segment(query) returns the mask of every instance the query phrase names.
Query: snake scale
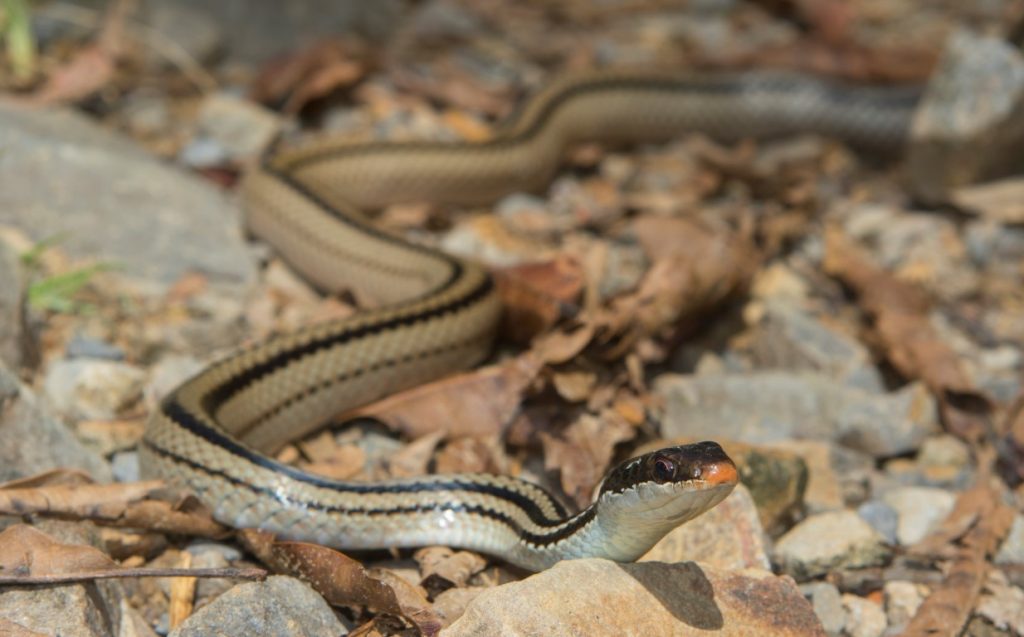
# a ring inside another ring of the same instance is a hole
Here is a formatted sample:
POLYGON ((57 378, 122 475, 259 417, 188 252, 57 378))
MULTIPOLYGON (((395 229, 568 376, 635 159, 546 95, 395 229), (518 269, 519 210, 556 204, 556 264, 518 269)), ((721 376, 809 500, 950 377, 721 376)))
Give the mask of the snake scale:
POLYGON ((904 139, 917 97, 911 90, 849 86, 801 75, 773 72, 701 75, 598 71, 564 78, 535 95, 492 140, 481 143, 376 143, 351 145, 327 140, 275 152, 247 173, 242 185, 249 230, 270 242, 291 266, 327 293, 358 288, 382 304, 343 320, 321 323, 240 350, 202 370, 167 396, 150 418, 141 448, 143 471, 193 489, 223 523, 238 527, 259 527, 283 536, 352 550, 441 544, 481 551, 528 569, 543 569, 562 559, 591 556, 627 561, 636 559, 673 528, 719 503, 737 483, 736 468, 717 444, 711 442, 665 449, 623 462, 608 473, 592 506, 572 515, 540 486, 509 477, 488 475, 435 475, 370 483, 336 481, 274 461, 267 455, 345 410, 479 362, 489 354, 501 308, 492 281, 482 267, 403 240, 375 228, 361 211, 401 201, 483 204, 507 192, 537 190, 551 178, 567 148, 584 140, 611 144, 653 142, 694 130, 724 140, 812 132, 878 150, 897 150, 904 139))

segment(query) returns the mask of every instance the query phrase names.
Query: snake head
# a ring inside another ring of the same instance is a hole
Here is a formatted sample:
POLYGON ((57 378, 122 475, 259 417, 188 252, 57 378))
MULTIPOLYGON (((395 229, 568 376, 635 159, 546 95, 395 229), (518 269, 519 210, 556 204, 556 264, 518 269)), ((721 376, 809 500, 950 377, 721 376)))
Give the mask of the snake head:
POLYGON ((609 472, 602 485, 601 493, 620 493, 644 483, 663 484, 688 484, 695 488, 707 488, 721 486, 734 486, 738 481, 738 474, 734 464, 718 443, 707 441, 698 443, 666 448, 625 461, 609 472))

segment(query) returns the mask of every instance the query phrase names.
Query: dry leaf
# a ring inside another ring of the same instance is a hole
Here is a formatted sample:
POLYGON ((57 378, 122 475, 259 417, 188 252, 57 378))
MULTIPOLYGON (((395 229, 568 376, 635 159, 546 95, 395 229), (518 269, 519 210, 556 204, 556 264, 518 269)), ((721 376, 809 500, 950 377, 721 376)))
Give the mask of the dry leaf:
POLYGON ((541 363, 536 357, 527 353, 502 363, 456 375, 402 392, 339 416, 343 420, 359 417, 375 418, 409 438, 416 439, 433 432, 442 432, 448 436, 499 434, 517 414, 525 391, 533 382, 540 370, 541 363))
POLYGON ((476 473, 509 474, 509 463, 501 437, 497 435, 490 436, 469 436, 457 438, 449 441, 435 457, 435 473, 476 473))
POLYGON ((65 544, 57 541, 45 533, 25 524, 16 524, 0 532, 0 584, 41 584, 80 581, 114 577, 173 576, 234 577, 252 579, 263 579, 267 573, 261 569, 180 569, 126 568, 119 565, 102 552, 92 546, 65 544))
MULTIPOLYGON (((197 581, 196 577, 178 577, 171 580, 168 609, 169 625, 172 630, 182 624, 193 612, 197 581)), ((191 566, 191 555, 188 551, 184 551, 180 554, 178 568, 187 569, 191 566)))
POLYGON ((858 302, 873 319, 873 328, 885 349, 885 355, 898 371, 908 378, 919 378, 925 382, 939 401, 943 421, 949 431, 968 441, 978 441, 984 438, 989 430, 988 417, 991 407, 989 399, 973 386, 961 367, 958 356, 933 328, 928 316, 929 301, 920 289, 899 280, 872 264, 862 250, 847 239, 838 228, 827 228, 825 235, 826 253, 824 264, 826 272, 838 278, 857 292, 858 302))
POLYGON ((388 471, 391 477, 404 477, 424 475, 428 472, 428 465, 435 449, 446 434, 442 431, 436 431, 422 436, 406 446, 396 453, 391 455, 388 460, 388 471))
POLYGON ((589 504, 594 489, 604 475, 611 462, 616 444, 632 439, 636 434, 636 429, 612 412, 604 411, 600 417, 584 413, 566 429, 559 438, 545 432, 540 433, 544 451, 545 469, 560 471, 562 489, 581 507, 589 504))
POLYGON ((161 480, 135 483, 95 484, 70 486, 64 485, 4 489, 0 491, 0 514, 13 515, 40 514, 67 516, 82 519, 88 519, 105 524, 216 538, 226 536, 230 531, 213 520, 206 508, 193 498, 189 497, 173 502, 151 499, 163 495, 164 484, 161 480))
POLYGON ((413 557, 419 564, 422 577, 422 585, 428 590, 435 594, 452 587, 465 587, 471 577, 482 571, 487 565, 487 560, 475 553, 467 551, 454 551, 448 547, 436 546, 421 549, 415 552, 413 557))
POLYGON ((402 579, 382 571, 370 572, 357 562, 337 551, 322 546, 299 542, 275 542, 270 534, 254 530, 240 531, 241 539, 259 559, 277 571, 294 575, 308 582, 331 604, 369 608, 375 611, 404 617, 416 625, 424 635, 436 635, 442 624, 423 594, 416 588, 402 579))
POLYGON ((584 350, 594 337, 596 330, 595 325, 590 322, 553 331, 538 337, 531 346, 531 350, 542 362, 550 364, 558 364, 567 362, 584 350))
POLYGON ((588 399, 597 382, 597 374, 591 371, 579 370, 555 372, 552 377, 553 385, 560 396, 570 403, 584 402, 588 399))
POLYGON ((514 342, 526 342, 554 326, 559 320, 574 315, 577 310, 577 302, 585 285, 583 266, 575 259, 566 255, 561 255, 554 259, 539 263, 530 263, 501 269, 493 272, 504 309, 501 333, 514 342))
POLYGON ((339 89, 351 87, 364 77, 368 69, 364 47, 360 44, 350 40, 332 39, 318 42, 304 50, 267 66, 254 83, 249 96, 257 102, 268 104, 284 102, 283 111, 292 114, 297 113, 311 101, 326 96, 339 89))

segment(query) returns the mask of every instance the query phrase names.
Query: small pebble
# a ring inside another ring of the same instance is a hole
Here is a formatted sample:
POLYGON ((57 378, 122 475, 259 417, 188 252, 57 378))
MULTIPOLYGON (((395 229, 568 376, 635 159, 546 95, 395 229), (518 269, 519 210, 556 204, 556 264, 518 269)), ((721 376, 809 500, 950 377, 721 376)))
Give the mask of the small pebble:
POLYGON ((917 611, 924 598, 918 585, 912 582, 904 581, 889 581, 884 584, 884 591, 886 612, 889 625, 895 628, 905 626, 917 611))
POLYGON ((904 487, 891 490, 882 496, 882 500, 896 511, 898 518, 896 537, 901 545, 908 546, 920 541, 939 525, 952 510, 956 498, 954 494, 942 489, 926 487, 904 487))
POLYGON ((825 631, 830 637, 840 635, 846 623, 846 613, 844 609, 840 592, 835 585, 825 582, 815 582, 801 586, 801 592, 810 600, 815 613, 821 621, 825 631))
POLYGON ((779 539, 775 546, 774 561, 785 572, 800 581, 823 575, 834 569, 843 568, 860 568, 881 564, 890 553, 882 537, 871 526, 852 511, 842 510, 813 515, 802 521, 779 539))
POLYGON ((846 633, 851 637, 881 637, 887 629, 887 620, 885 612, 879 604, 864 598, 850 594, 843 594, 842 600, 847 612, 846 619, 846 633))

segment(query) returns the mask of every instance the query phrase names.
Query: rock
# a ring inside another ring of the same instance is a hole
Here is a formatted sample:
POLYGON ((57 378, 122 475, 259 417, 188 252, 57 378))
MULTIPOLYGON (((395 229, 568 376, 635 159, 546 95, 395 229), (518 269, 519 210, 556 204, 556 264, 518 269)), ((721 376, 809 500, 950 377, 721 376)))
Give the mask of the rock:
POLYGON ((281 118, 273 112, 250 101, 225 93, 213 93, 205 97, 200 105, 197 124, 201 138, 214 140, 224 151, 227 159, 236 162, 243 162, 257 157, 271 142, 281 129, 281 118))
POLYGON ((857 339, 830 326, 822 320, 795 309, 792 305, 769 301, 764 304, 764 311, 755 329, 750 347, 755 369, 765 369, 806 370, 820 372, 840 383, 875 393, 883 393, 884 387, 880 374, 873 364, 871 354, 857 339))
POLYGON ((1024 130, 1024 57, 1013 45, 997 35, 985 36, 975 35, 965 30, 957 30, 948 38, 946 48, 913 118, 908 156, 910 188, 924 202, 943 202, 953 188, 994 177, 1019 168, 1018 153, 1024 130))
POLYGON ((776 371, 710 376, 661 375, 655 383, 654 393, 664 400, 665 410, 661 431, 665 437, 724 438, 751 443, 773 443, 793 438, 832 441, 869 454, 883 457, 902 454, 917 449, 927 436, 937 429, 935 401, 921 383, 914 383, 895 393, 878 396, 814 375, 776 371))
POLYGON ((956 499, 955 494, 942 489, 926 487, 904 487, 890 490, 880 498, 897 512, 898 520, 896 535, 899 543, 905 546, 911 545, 919 541, 938 526, 952 510, 956 499))
POLYGON ((25 315, 26 309, 26 284, 17 255, 0 240, 0 360, 15 371, 27 362, 28 344, 25 315))
POLYGON ((896 580, 885 582, 883 589, 884 593, 887 622, 894 630, 901 630, 916 613, 927 594, 921 590, 921 586, 912 582, 896 580))
POLYGON ((273 576, 263 582, 238 585, 197 611, 170 633, 168 637, 202 637, 208 635, 260 635, 270 637, 337 637, 348 633, 323 598, 304 583, 287 576, 273 576))
POLYGON ((889 505, 879 500, 871 500, 860 505, 857 510, 858 515, 874 528, 885 540, 889 545, 898 543, 897 532, 899 518, 897 512, 889 505))
POLYGON ((887 628, 887 621, 885 613, 879 604, 867 599, 851 594, 843 594, 842 600, 847 612, 846 622, 846 633, 851 637, 881 637, 887 628))
POLYGON ((1024 565, 1024 514, 1016 514, 1010 530, 1007 536, 1003 541, 994 559, 995 563, 1000 565, 1013 564, 1024 565))
POLYGON ((811 516, 801 522, 779 539, 774 549, 774 561, 783 571, 801 581, 823 575, 834 569, 857 568, 878 565, 885 561, 890 552, 877 532, 854 512, 844 510, 824 513, 811 516))
POLYGON ((123 451, 115 453, 111 459, 111 469, 115 480, 119 482, 135 482, 141 479, 138 454, 134 449, 130 451, 123 451))
POLYGON ((874 460, 868 455, 830 443, 810 440, 793 440, 774 444, 800 457, 806 466, 808 477, 803 499, 804 508, 809 514, 840 509, 844 507, 848 501, 858 501, 863 499, 869 477, 874 471, 874 460))
POLYGON ((737 464, 742 482, 750 492, 765 530, 773 535, 788 527, 795 518, 802 512, 808 479, 808 469, 802 458, 787 449, 780 448, 776 449, 725 442, 724 448, 737 464))
POLYGON ((921 447, 917 457, 917 462, 924 466, 937 467, 949 467, 958 471, 970 465, 970 451, 966 444, 954 436, 947 434, 940 435, 928 438, 921 447))
POLYGON ((106 360, 76 359, 72 360, 59 360, 52 363, 47 371, 44 383, 47 398, 57 411, 70 419, 112 419, 122 410, 140 399, 146 376, 144 371, 129 364, 106 360))
POLYGON ((712 630, 717 635, 823 635, 821 626, 812 609, 791 580, 758 570, 723 571, 695 562, 668 564, 654 562, 621 564, 599 559, 568 560, 526 579, 487 590, 474 599, 460 618, 440 633, 444 637, 475 635, 556 635, 619 636, 624 634, 663 635, 705 635, 712 630))
POLYGON ((0 482, 60 467, 82 469, 99 481, 109 481, 111 476, 110 468, 104 460, 94 453, 86 449, 68 429, 48 412, 29 389, 21 385, 16 377, 0 362, 0 482))
POLYGON ((0 223, 17 227, 36 241, 57 236, 64 238, 60 246, 73 257, 107 260, 120 266, 118 273, 142 283, 141 290, 161 295, 186 272, 200 272, 227 295, 241 298, 256 279, 256 266, 243 241, 237 206, 208 182, 157 161, 127 139, 111 133, 72 111, 20 111, 0 106, 0 172, 0 223))
POLYGON ((835 585, 827 582, 815 582, 800 586, 806 598, 810 600, 815 613, 821 622, 826 634, 833 636, 839 636, 846 624, 846 615, 839 590, 835 585))
POLYGON ((757 508, 745 486, 741 482, 724 501, 703 515, 686 524, 679 526, 660 541, 637 561, 674 563, 698 559, 704 564, 723 570, 739 570, 751 568, 771 570, 757 508))

